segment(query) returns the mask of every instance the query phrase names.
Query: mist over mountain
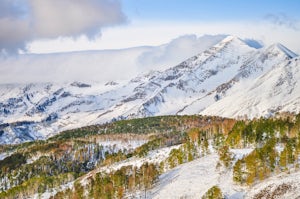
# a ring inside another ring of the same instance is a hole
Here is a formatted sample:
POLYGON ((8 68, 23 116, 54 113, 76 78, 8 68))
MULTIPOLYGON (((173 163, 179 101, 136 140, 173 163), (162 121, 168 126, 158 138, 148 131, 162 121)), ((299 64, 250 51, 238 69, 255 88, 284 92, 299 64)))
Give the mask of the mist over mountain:
POLYGON ((164 45, 158 46, 146 46, 116 50, 104 50, 84 51, 63 53, 41 54, 27 54, 4 57, 0 57, 0 84, 9 83, 37 83, 54 82, 59 83, 77 81, 94 82, 105 83, 109 81, 127 81, 139 74, 147 72, 151 70, 163 70, 175 65, 197 53, 201 52, 221 41, 226 35, 219 35, 213 36, 207 35, 200 37, 193 35, 186 35, 177 38, 164 45))
POLYGON ((300 36, 300 1, 269 0, 253 1, 143 0, 0 0, 0 199, 212 199, 300 199, 300 36))
MULTIPOLYGON (((260 48, 255 48, 246 41, 234 36, 228 36, 214 45, 213 44, 224 36, 206 36, 199 40, 208 39, 200 49, 199 53, 172 67, 158 71, 152 70, 148 73, 139 75, 129 81, 119 81, 107 79, 106 83, 81 80, 65 82, 56 82, 57 78, 53 77, 54 82, 23 84, 0 84, 1 106, 0 112, 1 130, 1 143, 16 143, 38 139, 43 139, 64 130, 94 124, 99 124, 122 119, 138 118, 161 115, 176 115, 195 114, 214 115, 233 118, 245 117, 250 118, 271 116, 278 112, 300 112, 299 59, 297 54, 280 44, 276 44, 260 48)), ((175 56, 167 48, 173 49, 172 45, 178 46, 178 41, 174 41, 168 45, 157 47, 143 47, 115 52, 112 62, 122 64, 122 59, 134 58, 131 63, 141 59, 149 63, 154 63, 153 57, 175 56), (157 54, 153 52, 158 49, 157 54), (140 51, 144 52, 142 57, 140 51)), ((98 63, 97 59, 104 58, 105 52, 87 52, 58 55, 41 55, 47 57, 54 57, 46 60, 56 66, 59 60, 64 62, 65 56, 80 57, 81 61, 73 62, 82 69, 89 71, 89 63, 98 63), (86 66, 81 62, 86 59, 86 66)), ((101 74, 91 70, 90 79, 96 81, 101 74)), ((70 69, 70 73, 66 70, 60 74, 67 76, 74 71, 70 69)), ((113 71, 118 74, 124 75, 122 70, 113 71)), ((37 63, 43 62, 43 58, 37 58, 37 63)), ((50 71, 45 71, 46 75, 52 75, 50 71)), ((103 70, 103 75, 108 76, 103 70)), ((33 55, 30 59, 35 60, 33 55)), ((106 56, 107 60, 112 57, 106 56)))

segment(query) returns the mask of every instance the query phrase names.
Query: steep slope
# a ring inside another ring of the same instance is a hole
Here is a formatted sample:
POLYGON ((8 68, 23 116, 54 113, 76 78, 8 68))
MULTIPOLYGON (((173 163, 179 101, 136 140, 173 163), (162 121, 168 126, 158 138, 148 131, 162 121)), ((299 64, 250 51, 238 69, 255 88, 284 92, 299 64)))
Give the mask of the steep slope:
POLYGON ((204 96, 213 89, 219 85, 225 83, 230 80, 233 76, 238 71, 239 67, 254 50, 248 46, 239 39, 235 37, 229 36, 217 45, 198 55, 193 57, 177 66, 166 71, 162 74, 154 78, 153 81, 162 85, 158 92, 154 93, 153 97, 144 102, 141 107, 138 108, 138 116, 160 115, 171 114, 176 114, 180 109, 189 104, 196 99, 204 96))
POLYGON ((211 47, 219 42, 227 36, 223 35, 206 35, 199 37, 192 35, 186 35, 173 39, 168 43, 158 46, 143 46, 124 49, 100 50, 85 51, 62 53, 38 54, 21 54, 17 56, 10 56, 6 57, 0 56, 0 84, 9 84, 16 83, 21 84, 48 82, 54 83, 59 83, 76 81, 89 82, 93 81, 98 82, 105 83, 109 81, 124 80, 128 81, 132 78, 143 72, 151 70, 164 70, 179 63, 184 60, 211 47))
POLYGON ((294 199, 299 198, 299 194, 300 188, 299 181, 300 173, 298 170, 298 172, 287 174, 282 174, 278 175, 266 180, 263 182, 259 183, 251 188, 247 193, 245 196, 245 199, 258 198, 269 198, 273 197, 280 198, 287 198, 294 199))
MULTIPOLYGON (((240 199, 247 198, 245 199, 264 198, 276 198, 280 199, 287 198, 298 198, 300 187, 299 183, 300 171, 293 171, 290 173, 282 173, 269 178, 257 183, 254 186, 250 187, 238 185, 233 181, 232 169, 228 170, 221 168, 217 169, 217 166, 219 159, 218 155, 214 152, 211 154, 188 163, 183 164, 161 175, 158 181, 152 189, 148 191, 147 198, 163 198, 167 199, 182 198, 187 198, 192 199, 201 198, 209 188, 215 186, 219 187, 226 198, 231 199, 240 199)), ((236 158, 248 155, 253 149, 231 149, 236 158)), ((132 198, 138 198, 143 197, 145 195, 141 194, 132 198)))
POLYGON ((245 115, 252 118, 256 117, 273 115, 276 112, 286 111, 291 112, 300 112, 300 87, 299 82, 300 74, 299 69, 300 63, 298 58, 284 60, 273 66, 268 70, 252 80, 251 84, 246 82, 250 80, 241 80, 232 87, 232 89, 227 92, 223 99, 210 106, 203 111, 202 114, 216 114, 224 116, 236 117, 245 115))
MULTIPOLYGON (((1 123, 0 127, 1 143, 16 143, 28 140, 42 139, 64 129, 73 128, 88 125, 90 112, 95 112, 104 109, 98 105, 97 96, 106 91, 119 86, 119 84, 109 85, 94 84, 93 86, 87 84, 76 82, 68 84, 54 84, 50 83, 22 85, 1 85, 1 97, 0 108, 1 123)), ((104 106, 106 101, 101 101, 104 106)))
MULTIPOLYGON (((188 163, 183 164, 161 175, 158 182, 154 188, 148 192, 148 198, 164 198, 168 199, 177 198, 201 198, 205 193, 208 189, 216 185, 219 186, 226 198, 233 199, 241 199, 245 194, 246 190, 244 187, 237 185, 233 182, 232 171, 221 168, 218 169, 217 166, 219 159, 218 155, 212 151, 211 154, 188 163)), ((235 155, 242 156, 246 155, 250 153, 252 149, 234 149, 235 155)))
POLYGON ((16 143, 38 139, 43 139, 64 130, 93 124, 109 122, 114 120, 161 115, 188 114, 196 114, 217 115, 229 117, 238 117, 242 116, 253 117, 268 116, 278 111, 300 111, 299 60, 296 54, 279 43, 266 48, 258 49, 250 47, 242 40, 233 36, 228 36, 217 44, 176 66, 163 71, 153 71, 145 75, 141 75, 128 82, 109 82, 104 85, 99 83, 82 83, 78 82, 62 83, 45 83, 22 85, 0 85, 0 143, 16 143))
MULTIPOLYGON (((204 97, 198 99, 188 106, 179 112, 179 114, 189 114, 195 112, 195 110, 202 114, 215 115, 213 114, 231 117, 245 116, 254 117, 266 116, 273 112, 280 111, 281 109, 276 110, 274 107, 278 108, 281 104, 268 102, 270 97, 265 93, 274 91, 274 87, 271 82, 267 83, 267 81, 275 81, 280 82, 283 77, 288 73, 297 75, 297 65, 299 65, 296 55, 287 50, 283 51, 282 49, 287 49, 279 44, 275 44, 267 48, 259 50, 247 59, 240 67, 238 73, 235 74, 233 78, 224 84, 221 84, 204 97), (215 103, 210 104, 210 106, 202 106, 208 102, 214 99, 215 103), (262 90, 253 89, 262 83, 263 81, 265 83, 259 87, 262 90), (263 104, 258 108, 258 103, 263 104), (268 72, 269 76, 265 76, 268 72)), ((297 106, 291 106, 283 111, 298 111, 297 106)), ((277 96, 274 100, 281 100, 282 96, 277 96)), ((284 95, 288 98, 293 97, 289 94, 284 95)), ((298 88, 294 88, 298 92, 298 88)), ((278 84, 277 88, 281 86, 278 84)), ((292 87, 296 85, 291 85, 292 87)))
POLYGON ((37 141, 18 145, 0 146, 0 198, 6 199, 15 198, 71 198, 77 197, 90 199, 111 198, 201 198, 213 187, 217 187, 223 198, 233 199, 252 198, 299 198, 300 186, 299 182, 300 144, 300 114, 295 115, 291 114, 289 116, 262 118, 247 121, 205 116, 164 116, 118 121, 108 124, 91 126, 64 132, 45 141, 37 141))
POLYGON ((221 42, 208 50, 196 56, 195 56, 180 64, 163 72, 152 72, 145 76, 141 76, 134 79, 128 84, 114 91, 105 93, 100 97, 104 100, 113 96, 115 104, 110 107, 109 112, 105 111, 97 120, 99 122, 117 115, 121 115, 126 118, 137 117, 141 117, 157 115, 175 114, 179 109, 189 104, 196 99, 204 95, 212 89, 221 84, 231 79, 238 70, 240 65, 245 61, 247 55, 252 53, 253 49, 248 46, 239 39, 231 36, 225 39, 221 42))

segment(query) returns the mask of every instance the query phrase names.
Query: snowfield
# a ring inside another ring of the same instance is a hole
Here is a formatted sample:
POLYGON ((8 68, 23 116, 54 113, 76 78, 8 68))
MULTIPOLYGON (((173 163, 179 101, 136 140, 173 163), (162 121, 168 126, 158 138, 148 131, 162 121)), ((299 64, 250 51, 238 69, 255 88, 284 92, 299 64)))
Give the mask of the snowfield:
POLYGON ((159 163, 167 158, 168 158, 170 152, 174 149, 178 149, 181 145, 177 145, 175 146, 167 147, 151 151, 149 153, 146 157, 141 158, 133 157, 120 162, 118 162, 108 166, 100 167, 88 173, 82 177, 81 182, 83 185, 87 184, 87 179, 97 173, 102 172, 109 173, 113 171, 115 171, 123 167, 124 166, 130 166, 130 165, 134 166, 139 167, 146 162, 151 163, 159 163))
POLYGON ((255 185, 249 190, 245 196, 245 199, 260 198, 268 198, 289 199, 296 199, 300 197, 300 181, 299 183, 300 175, 300 171, 298 170, 299 171, 294 171, 290 173, 283 173, 265 180, 262 182, 255 185))
MULTIPOLYGON (((191 199, 201 198, 206 192, 210 188, 215 185, 219 186, 226 199, 254 199, 263 198, 267 199, 271 198, 284 199, 295 199, 300 197, 300 185, 299 181, 300 177, 300 171, 291 171, 291 173, 283 173, 269 178, 250 187, 237 185, 233 182, 232 169, 228 170, 223 168, 216 168, 219 159, 218 155, 212 151, 211 154, 187 163, 178 166, 160 176, 158 181, 153 188, 146 193, 147 198, 166 199, 178 199, 182 198, 191 199)), ((234 155, 235 161, 250 153, 254 149, 232 149, 231 151, 234 155)), ((134 197, 137 198, 144 197, 144 193, 140 193, 134 197)))
MULTIPOLYGON (((219 160, 219 156, 213 151, 211 151, 211 154, 181 165, 161 175, 158 182, 153 189, 149 191, 148 198, 155 198, 159 199, 162 198, 171 199, 188 198, 192 199, 201 198, 206 192, 211 187, 216 185, 220 187, 223 193, 227 198, 232 199, 242 199, 245 193, 245 188, 234 184, 232 176, 232 170, 227 170, 221 167, 217 169, 217 164, 219 160)), ((233 150, 235 157, 240 158, 244 155, 248 154, 254 149, 237 149, 233 150)))
POLYGON ((29 84, 0 84, 0 143, 17 143, 39 139, 45 139, 65 130, 89 125, 105 123, 115 120, 164 115, 178 115, 192 114, 213 115, 232 118, 245 117, 249 118, 273 115, 277 112, 300 112, 300 57, 280 44, 276 44, 259 49, 249 47, 245 41, 233 36, 228 36, 220 42, 175 66, 162 71, 153 71, 137 76, 129 81, 100 83, 94 82, 41 83, 29 84))
MULTIPOLYGON (((250 187, 237 185, 233 181, 232 168, 227 169, 222 166, 218 166, 219 157, 215 150, 210 145, 209 150, 209 154, 187 163, 182 164, 160 175, 158 181, 154 184, 152 189, 146 191, 142 190, 132 193, 126 193, 125 198, 141 198, 156 199, 197 199, 202 197, 211 187, 216 186, 220 188, 226 199, 267 199, 271 198, 282 199, 294 199, 299 198, 300 194, 300 170, 293 170, 279 174, 257 183, 250 187)), ((167 159, 172 149, 177 149, 182 145, 167 147, 151 151, 143 158, 133 157, 113 164, 108 166, 100 167, 86 174, 78 179, 83 186, 88 186, 89 178, 100 172, 110 173, 119 169, 125 166, 134 166, 139 167, 146 162, 157 164, 167 159)), ((73 181, 42 194, 35 194, 30 199, 48 199, 55 195, 57 192, 65 190, 69 188, 72 189, 74 185, 73 181)), ((234 162, 252 152, 254 148, 247 148, 243 149, 230 149, 234 162)))

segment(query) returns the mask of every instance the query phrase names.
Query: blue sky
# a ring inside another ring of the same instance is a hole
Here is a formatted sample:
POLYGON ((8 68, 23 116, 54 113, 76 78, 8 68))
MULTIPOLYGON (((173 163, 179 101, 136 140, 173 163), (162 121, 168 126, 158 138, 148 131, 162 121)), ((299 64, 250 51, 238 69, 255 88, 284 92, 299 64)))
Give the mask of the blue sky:
POLYGON ((207 21, 205 22, 215 21, 219 22, 226 21, 258 20, 269 14, 278 14, 283 13, 292 17, 299 19, 300 13, 300 4, 298 0, 291 0, 289 1, 279 0, 227 0, 154 0, 122 0, 122 4, 125 12, 129 19, 149 20, 182 21, 207 21))
POLYGON ((255 39, 267 47, 274 43, 281 43, 296 53, 300 54, 300 0, 204 0, 71 0, 0 0, 0 71, 7 71, 0 80, 7 83, 16 79, 30 82, 42 77, 45 81, 44 72, 53 69, 49 74, 48 78, 55 79, 53 74, 63 74, 64 68, 76 65, 78 70, 72 70, 68 76, 76 78, 84 76, 89 77, 95 74, 97 79, 115 78, 117 69, 123 75, 132 77, 138 74, 143 70, 156 69, 172 66, 189 57, 197 54, 210 36, 202 37, 204 35, 233 35, 245 39, 255 39), (123 56, 115 56, 114 52, 121 51, 104 51, 105 57, 100 61, 91 58, 87 61, 97 68, 110 73, 94 73, 81 65, 80 58, 72 57, 70 62, 60 59, 53 60, 50 55, 37 56, 34 54, 41 54, 91 50, 126 49, 139 46, 156 46, 142 58, 126 53, 129 52, 137 54, 136 49, 150 49, 148 48, 137 48, 124 50, 123 56), (32 54, 28 56, 13 56, 17 53, 32 54), (14 55, 6 61, 6 56, 1 56, 3 52, 7 55, 14 55), (23 14, 19 9, 19 4, 24 7, 23 14), (36 75, 36 68, 40 71, 42 75, 36 75), (35 57, 40 57, 41 62, 36 61, 35 57), (24 71, 23 66, 28 66, 24 71))
MULTIPOLYGON (((143 45, 159 45, 170 41, 175 38, 183 35, 194 34, 198 36, 205 34, 232 34, 244 38, 251 38, 259 40, 268 45, 277 42, 281 43, 300 53, 300 42, 296 35, 300 35, 300 1, 296 0, 292 0, 288 1, 280 0, 273 1, 269 0, 208 0, 204 1, 200 0, 121 0, 122 9, 128 21, 119 26, 109 27, 103 29, 101 38, 93 42, 83 37, 75 42, 69 39, 63 39, 65 45, 54 45, 62 47, 57 49, 51 49, 55 51, 67 50, 68 46, 73 48, 90 49, 107 49, 124 48, 143 45)), ((31 45, 32 52, 49 52, 47 42, 42 43, 38 42, 31 45), (39 44, 39 49, 36 48, 39 44)))
POLYGON ((267 45, 278 42, 283 44, 300 54, 300 0, 187 0, 69 0, 0 0, 0 26, 2 30, 0 37, 0 51, 15 52, 21 50, 26 53, 44 53, 102 49, 113 49, 128 48, 136 46, 155 45, 161 45, 181 36, 188 35, 194 35, 199 36, 207 34, 229 34, 244 38, 256 39, 267 45), (21 18, 18 4, 26 8, 21 18))

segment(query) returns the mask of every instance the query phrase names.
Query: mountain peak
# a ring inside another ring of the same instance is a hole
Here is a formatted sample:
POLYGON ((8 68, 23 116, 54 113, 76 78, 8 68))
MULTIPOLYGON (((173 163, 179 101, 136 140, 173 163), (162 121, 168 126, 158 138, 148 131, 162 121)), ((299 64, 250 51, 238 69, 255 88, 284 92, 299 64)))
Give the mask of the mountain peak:
POLYGON ((218 51, 230 48, 229 52, 230 51, 233 51, 241 53, 242 52, 249 52, 253 50, 254 50, 254 48, 249 46, 248 44, 238 37, 237 36, 229 35, 220 42, 213 47, 212 49, 218 49, 218 51))
POLYGON ((243 44, 245 44, 245 42, 238 37, 233 35, 230 35, 226 37, 220 42, 223 43, 228 43, 237 42, 243 44))
POLYGON ((256 48, 250 45, 245 41, 242 39, 238 37, 233 35, 230 35, 226 37, 218 44, 221 46, 223 46, 232 45, 236 47, 238 46, 242 46, 249 50, 254 48, 256 48))
POLYGON ((298 55, 286 47, 280 43, 274 43, 274 44, 267 48, 267 51, 277 52, 282 53, 288 57, 291 58, 297 57, 298 55))
POLYGON ((221 41, 192 57, 175 66, 159 71, 146 72, 136 77, 127 83, 121 83, 115 87, 116 81, 105 84, 90 81, 90 85, 82 82, 51 83, 27 85, 0 85, 0 144, 8 144, 27 141, 34 139, 42 139, 61 131, 86 125, 110 122, 114 120, 160 115, 185 114, 202 114, 235 117, 243 116, 252 117, 268 116, 276 112, 283 111, 300 112, 300 73, 299 68, 300 62, 296 55, 281 44, 277 44, 261 49, 254 48, 248 45, 247 40, 243 40, 235 36, 228 36, 221 41))
POLYGON ((232 35, 229 35, 223 39, 223 42, 227 42, 231 41, 235 39, 240 39, 236 36, 232 35))

